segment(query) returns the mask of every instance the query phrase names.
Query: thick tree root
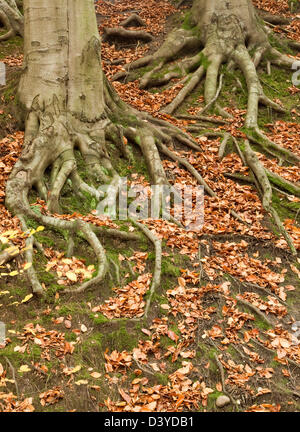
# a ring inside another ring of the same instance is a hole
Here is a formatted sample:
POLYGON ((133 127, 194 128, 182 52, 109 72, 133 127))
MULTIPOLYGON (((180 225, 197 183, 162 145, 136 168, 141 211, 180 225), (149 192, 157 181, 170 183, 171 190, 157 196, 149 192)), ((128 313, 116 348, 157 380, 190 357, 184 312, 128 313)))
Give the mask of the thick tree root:
POLYGON ((262 197, 262 203, 264 208, 267 212, 271 214, 280 232, 285 239, 293 255, 298 255, 294 244, 291 238, 284 227, 279 217, 277 212, 272 205, 272 188, 268 178, 268 176, 263 166, 251 148, 248 141, 246 139, 244 149, 242 150, 244 155, 244 159, 247 164, 251 170, 254 176, 254 180, 256 184, 257 188, 259 192, 262 197))
MULTIPOLYGON (((236 15, 230 13, 231 3, 228 4, 228 11, 224 10, 224 6, 221 2, 213 7, 214 13, 212 17, 209 4, 200 0, 195 1, 191 11, 190 24, 193 30, 179 29, 169 34, 166 40, 156 53, 140 59, 126 66, 126 72, 117 74, 114 79, 125 78, 131 80, 138 78, 134 71, 139 68, 147 66, 147 71, 140 79, 140 87, 145 88, 165 84, 174 78, 184 77, 181 82, 185 85, 172 102, 161 111, 168 114, 174 113, 187 97, 198 85, 205 75, 204 93, 206 105, 203 112, 214 107, 222 86, 221 82, 217 90, 217 84, 221 63, 227 63, 229 68, 236 66, 240 68, 246 80, 248 91, 248 105, 245 128, 257 128, 258 106, 262 104, 282 113, 286 111, 278 104, 267 97, 264 92, 257 73, 257 67, 265 58, 269 63, 269 70, 272 64, 291 68, 294 60, 271 46, 266 29, 259 23, 254 10, 246 7, 243 1, 240 9, 244 8, 245 17, 241 12, 235 10, 236 15), (198 49, 198 53, 192 57, 188 57, 181 61, 171 65, 165 74, 163 68, 168 62, 174 61, 185 48, 185 54, 192 50, 198 49), (253 59, 249 54, 254 49, 253 59)), ((278 21, 278 17, 265 14, 266 19, 278 21)), ((217 105, 217 109, 221 115, 229 115, 217 105)))
POLYGON ((103 37, 103 41, 107 41, 111 39, 130 40, 141 40, 145 42, 150 42, 153 40, 153 36, 149 33, 144 31, 135 30, 137 31, 131 30, 127 30, 121 27, 118 27, 114 28, 105 28, 104 31, 103 37))
POLYGON ((134 13, 130 16, 119 24, 123 27, 136 27, 140 26, 142 27, 146 25, 146 24, 139 15, 138 15, 134 13))
POLYGON ((262 147, 263 150, 270 155, 279 159, 279 162, 285 161, 291 163, 300 163, 300 157, 294 153, 278 145, 272 141, 256 126, 248 131, 247 136, 249 140, 262 147))
POLYGON ((15 32, 11 25, 9 20, 6 14, 0 9, 0 20, 5 28, 7 29, 7 33, 4 33, 6 34, 0 36, 0 42, 3 41, 7 40, 15 36, 15 32))
MULTIPOLYGON (((198 151, 202 150, 188 135, 163 120, 153 119, 145 113, 141 114, 125 105, 106 81, 105 89, 106 109, 105 116, 90 125, 86 120, 79 120, 72 115, 62 111, 55 96, 51 104, 43 108, 34 101, 27 120, 24 150, 15 166, 7 183, 6 196, 6 205, 21 221, 23 230, 27 229, 26 218, 36 220, 39 224, 52 229, 61 229, 69 232, 68 254, 74 254, 74 237, 79 236, 87 242, 93 251, 98 262, 97 275, 80 286, 63 289, 62 293, 78 294, 101 282, 108 271, 108 264, 105 251, 100 241, 100 237, 112 237, 124 240, 139 240, 137 233, 130 233, 99 227, 79 219, 69 219, 59 218, 54 215, 60 212, 60 198, 64 186, 69 179, 75 193, 79 195, 83 192, 95 197, 99 201, 102 197, 95 187, 84 182, 79 175, 75 155, 75 149, 79 150, 84 162, 93 175, 91 179, 92 184, 105 182, 117 187, 121 178, 112 166, 106 146, 106 139, 117 145, 124 156, 130 159, 130 153, 123 143, 125 135, 132 143, 138 144, 146 161, 153 184, 162 185, 168 182, 160 157, 157 142, 172 143, 173 136, 186 145, 193 146, 198 151), (28 196, 32 188, 36 189, 41 198, 46 200, 48 209, 51 215, 34 212, 28 203, 28 196), (115 118, 126 118, 126 126, 116 125, 115 118), (46 182, 45 171, 50 169, 50 179, 46 182), (110 120, 110 115, 115 121, 110 120)), ((160 280, 161 252, 161 244, 144 225, 137 225, 148 237, 155 244, 157 259, 151 291, 153 293, 160 280)), ((44 290, 38 279, 33 265, 27 271, 34 293, 40 295, 44 294, 44 290)), ((33 249, 36 244, 34 238, 28 238, 26 242, 27 248, 25 257, 28 263, 33 264, 33 249)), ((112 196, 107 196, 101 203, 111 204, 112 196)), ((150 302, 145 310, 148 311, 150 302)))
MULTIPOLYGON (((139 59, 130 64, 124 66, 125 72, 117 73, 112 79, 113 81, 121 79, 125 77, 128 79, 135 79, 135 75, 128 73, 139 68, 147 66, 152 67, 153 72, 156 73, 169 61, 176 57, 179 53, 185 50, 189 51, 199 46, 199 39, 189 30, 179 29, 169 34, 165 42, 159 50, 152 55, 149 55, 139 59)), ((151 73, 145 75, 141 84, 141 88, 146 88, 153 74, 151 73)), ((170 74, 169 79, 179 76, 170 74)), ((196 57, 192 63, 192 64, 196 64, 196 57)), ((199 63, 199 56, 198 61, 199 63)))
POLYGON ((7 33, 1 36, 0 37, 0 42, 8 39, 18 34, 23 37, 24 33, 24 20, 22 15, 19 10, 15 0, 0 0, 0 20, 3 24, 6 29, 7 29, 7 33))
POLYGON ((289 24, 290 21, 291 20, 283 16, 278 15, 274 15, 265 11, 261 10, 258 10, 258 13, 261 18, 265 21, 272 24, 276 25, 281 24, 289 24))
POLYGON ((153 244, 155 249, 155 263, 154 272, 150 289, 150 291, 145 308, 145 312, 142 318, 146 318, 148 315, 152 300, 156 290, 160 286, 161 280, 161 276, 162 254, 162 242, 143 224, 131 219, 131 222, 142 231, 153 244))
MULTIPOLYGON (((73 252, 74 237, 79 236, 85 239, 93 251, 98 262, 98 272, 96 276, 78 287, 64 290, 69 293, 80 293, 103 280, 108 270, 106 254, 99 238, 109 235, 127 240, 133 238, 129 233, 119 234, 112 230, 104 230, 81 220, 65 219, 54 216, 60 212, 60 199, 65 183, 70 180, 74 192, 80 196, 85 192, 99 200, 101 196, 97 189, 102 184, 118 185, 119 176, 112 165, 107 146, 108 141, 116 145, 122 155, 130 161, 131 155, 124 137, 139 147, 146 161, 152 183, 159 185, 169 184, 160 157, 159 151, 182 165, 202 184, 209 196, 218 197, 188 161, 179 157, 167 147, 175 140, 193 150, 201 152, 201 148, 190 136, 171 124, 157 118, 153 119, 146 113, 139 113, 122 102, 105 78, 87 83, 81 79, 89 68, 99 72, 100 57, 95 58, 95 50, 99 53, 100 43, 95 35, 88 42, 85 47, 77 46, 83 53, 79 64, 71 63, 69 82, 78 81, 84 90, 76 99, 73 94, 76 85, 67 89, 68 101, 62 101, 65 89, 56 96, 47 94, 47 100, 37 95, 32 101, 30 92, 26 92, 26 73, 21 87, 28 111, 24 150, 7 183, 6 199, 7 207, 20 218, 23 228, 26 229, 26 218, 32 219, 46 227, 69 231, 69 253, 73 252), (27 198, 33 188, 46 202, 51 215, 39 214, 33 211, 27 198), (79 151, 91 178, 91 185, 81 179, 78 171, 75 149, 79 151), (102 110, 95 104, 94 87, 103 95, 102 110), (80 79, 75 75, 79 68, 80 79)), ((188 73, 190 79, 184 79, 184 87, 170 105, 165 108, 165 112, 174 112, 205 76, 205 112, 213 108, 222 89, 222 74, 218 85, 221 64, 230 62, 239 66, 246 79, 249 96, 246 127, 254 131, 257 127, 258 104, 262 103, 283 113, 282 108, 264 95, 256 69, 267 54, 272 53, 272 63, 290 67, 292 59, 269 47, 266 35, 260 28, 253 38, 248 35, 244 24, 233 15, 217 14, 208 25, 190 30, 180 29, 172 32, 159 50, 155 53, 126 66, 125 76, 132 77, 131 72, 148 65, 149 70, 141 79, 141 88, 154 84, 163 84, 175 77, 183 77, 188 73), (161 74, 164 66, 183 53, 198 52, 172 66, 170 71, 161 74), (253 62, 248 50, 253 48, 255 53, 253 62)), ((265 207, 273 216, 289 244, 290 240, 271 205, 270 192, 271 188, 267 173, 251 166, 256 182, 260 186, 265 207)), ((137 225, 154 244, 156 252, 156 264, 145 315, 147 315, 154 292, 160 282, 161 264, 161 242, 144 226, 137 225)), ((107 30, 107 35, 135 38, 146 32, 132 32, 121 28, 107 30)), ((41 295, 44 291, 32 265, 28 273, 34 292, 41 295)), ((27 240, 26 261, 33 263, 34 238, 27 240)), ((294 160, 293 155, 265 140, 268 148, 294 160)), ((244 223, 241 217, 230 209, 231 215, 244 223)), ((80 44, 75 37, 70 39, 69 44, 76 43, 80 44)), ((201 112, 198 119, 209 121, 201 112)), ((229 115, 225 111, 217 107, 224 117, 229 115)), ((108 205, 115 197, 106 197, 108 205)), ((59 58, 55 55, 53 64, 57 64, 59 58)), ((30 12, 33 17, 36 12, 33 8, 30 12)), ((249 153, 249 161, 253 155, 249 153)), ((248 161, 245 153, 244 160, 248 161)))
POLYGON ((183 88, 169 105, 162 110, 163 113, 172 114, 182 103, 185 99, 194 89, 199 83, 203 76, 205 72, 205 68, 201 65, 192 75, 187 85, 183 87, 183 88))
POLYGON ((9 246, 0 253, 0 267, 17 257, 17 256, 21 254, 22 251, 16 246, 9 244, 9 246))

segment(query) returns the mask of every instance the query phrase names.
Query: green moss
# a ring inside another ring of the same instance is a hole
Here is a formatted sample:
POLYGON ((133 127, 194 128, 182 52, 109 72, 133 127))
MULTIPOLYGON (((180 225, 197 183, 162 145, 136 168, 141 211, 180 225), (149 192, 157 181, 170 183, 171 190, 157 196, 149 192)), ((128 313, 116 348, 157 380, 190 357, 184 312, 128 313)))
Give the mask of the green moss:
POLYGON ((54 239, 48 237, 48 236, 37 233, 36 235, 35 233, 35 237, 37 241, 47 247, 52 247, 56 245, 56 243, 54 239))
POLYGON ((181 275, 180 269, 173 264, 173 263, 166 259, 163 259, 161 268, 162 274, 178 277, 181 275))
MULTIPOLYGON (((223 395, 225 394, 216 390, 214 392, 209 394, 208 396, 207 405, 207 411, 211 412, 216 411, 216 401, 218 397, 223 395)), ((233 410, 233 407, 229 405, 228 408, 229 412, 233 410)))
POLYGON ((168 380, 168 376, 167 374, 155 373, 154 375, 159 385, 160 384, 165 386, 168 384, 169 378, 168 380))
POLYGON ((272 328, 273 327, 266 322, 261 319, 258 318, 260 317, 256 317, 255 322, 256 327, 257 327, 262 330, 268 330, 272 328))
POLYGON ((170 346, 175 346, 176 344, 175 342, 166 336, 162 335, 164 336, 161 336, 160 341, 160 345, 161 347, 166 349, 170 346))
POLYGON ((104 316, 103 314, 99 313, 97 313, 97 317, 94 317, 96 316, 92 314, 90 315, 90 319, 92 319, 94 323, 95 324, 99 325, 109 322, 109 319, 104 316))
POLYGON ((94 345, 96 345, 97 351, 102 349, 103 340, 105 339, 105 335, 100 332, 94 332, 91 336, 82 343, 82 347, 81 348, 83 353, 88 353, 92 350, 94 345))
POLYGON ((119 329, 110 333, 105 334, 103 338, 103 342, 102 344, 104 349, 108 348, 112 350, 116 350, 121 351, 125 350, 130 351, 137 346, 138 340, 136 335, 133 335, 128 332, 125 326, 125 324, 121 324, 119 329))

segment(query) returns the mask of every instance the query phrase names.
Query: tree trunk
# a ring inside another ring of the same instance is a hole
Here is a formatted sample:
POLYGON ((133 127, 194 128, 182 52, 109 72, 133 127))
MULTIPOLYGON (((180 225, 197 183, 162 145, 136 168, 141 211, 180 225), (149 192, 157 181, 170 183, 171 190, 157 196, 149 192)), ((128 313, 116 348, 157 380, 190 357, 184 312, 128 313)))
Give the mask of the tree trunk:
POLYGON ((232 47, 232 39, 235 43, 245 41, 255 43, 263 42, 266 39, 264 33, 258 23, 251 0, 231 0, 227 1, 217 0, 194 0, 191 12, 190 23, 193 27, 195 26, 199 29, 201 36, 201 41, 205 44, 213 31, 221 32, 220 36, 225 36, 224 45, 226 50, 232 47), (231 41, 229 47, 225 46, 231 41))
POLYGON ((85 1, 77 0, 66 1, 56 0, 49 2, 42 0, 25 0, 24 5, 25 23, 25 42, 24 46, 25 66, 25 72, 21 80, 19 90, 19 97, 29 113, 32 109, 33 102, 41 107, 45 107, 52 103, 55 96, 59 102, 59 107, 61 111, 73 113, 75 117, 93 122, 100 118, 104 110, 103 77, 100 53, 101 48, 94 9, 92 0, 85 1))

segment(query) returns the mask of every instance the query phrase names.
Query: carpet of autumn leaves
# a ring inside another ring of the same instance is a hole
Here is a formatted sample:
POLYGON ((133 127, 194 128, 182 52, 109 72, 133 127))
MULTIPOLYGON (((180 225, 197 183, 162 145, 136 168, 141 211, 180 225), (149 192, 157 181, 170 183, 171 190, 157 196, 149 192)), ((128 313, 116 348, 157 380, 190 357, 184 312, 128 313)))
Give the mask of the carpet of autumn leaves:
MULTIPOLYGON (((62 245, 65 239, 56 240, 49 245, 44 236, 39 240, 44 246, 46 260, 39 267, 39 276, 48 275, 42 285, 52 293, 51 301, 41 305, 30 293, 26 279, 0 278, 0 320, 6 321, 8 330, 5 346, 0 347, 0 411, 16 412, 45 410, 134 412, 145 411, 214 411, 216 397, 225 393, 231 395, 231 403, 225 410, 276 412, 284 410, 299 410, 299 387, 300 349, 292 327, 297 318, 299 303, 300 259, 292 260, 285 241, 272 230, 257 193, 251 184, 241 184, 230 178, 229 174, 249 174, 236 153, 230 152, 221 160, 218 156, 221 138, 194 137, 202 152, 187 151, 178 146, 172 150, 196 168, 217 196, 204 196, 205 222, 201 232, 187 231, 170 222, 150 219, 143 222, 163 241, 163 262, 166 267, 161 286, 156 294, 147 320, 142 320, 153 273, 153 250, 140 250, 136 244, 119 250, 113 243, 121 277, 120 284, 114 278, 112 290, 102 285, 86 297, 61 297, 58 290, 52 292, 49 281, 55 278, 58 286, 72 286, 93 276, 96 267, 84 257, 84 248, 79 249, 78 257, 67 257, 62 245), (246 224, 233 217, 229 211, 234 209, 246 224)), ((135 10, 146 23, 145 30, 162 39, 167 18, 178 11, 166 0, 123 0, 112 3, 100 0, 96 4, 100 35, 105 27, 115 27, 135 10)), ((160 114, 159 110, 176 96, 181 87, 175 79, 171 86, 156 94, 138 88, 138 83, 112 83, 124 102, 168 121, 188 132, 194 120, 181 120, 160 114)), ((0 236, 9 237, 20 230, 17 218, 13 218, 4 207, 5 182, 21 151, 24 133, 17 131, 0 141, 0 236)), ((155 41, 150 44, 102 44, 103 69, 109 78, 129 63, 157 46, 155 41)), ((295 109, 290 120, 278 118, 265 126, 268 136, 277 143, 300 155, 300 129, 299 116, 295 109)), ((225 109, 235 117, 224 125, 213 128, 212 132, 229 132, 240 138, 246 111, 236 106, 229 106, 225 109)), ((290 181, 300 182, 299 166, 282 166, 258 152, 258 157, 268 169, 290 181)), ((184 169, 175 162, 165 159, 163 164, 171 183, 197 184, 196 180, 184 169)), ((67 219, 77 218, 114 229, 121 229, 118 224, 110 220, 99 221, 92 212, 77 212, 55 216, 67 219)), ((284 217, 284 225, 300 251, 299 212, 284 217)), ((273 13, 289 15, 286 1, 254 0, 255 5, 273 13)), ((12 53, 3 60, 10 67, 21 67, 22 57, 12 53)), ((129 177, 130 183, 150 186, 144 175, 132 172, 129 177)), ((195 102, 186 112, 195 115, 203 106, 203 96, 195 102)), ((290 38, 300 41, 300 31, 295 18, 290 38)), ((37 211, 47 214, 45 203, 38 199, 32 205, 37 211)), ((292 98, 298 98, 298 89, 287 85, 286 93, 292 98)), ((278 198, 297 205, 300 199, 290 195, 278 198)), ((23 265, 19 261, 11 264, 11 270, 23 265)))

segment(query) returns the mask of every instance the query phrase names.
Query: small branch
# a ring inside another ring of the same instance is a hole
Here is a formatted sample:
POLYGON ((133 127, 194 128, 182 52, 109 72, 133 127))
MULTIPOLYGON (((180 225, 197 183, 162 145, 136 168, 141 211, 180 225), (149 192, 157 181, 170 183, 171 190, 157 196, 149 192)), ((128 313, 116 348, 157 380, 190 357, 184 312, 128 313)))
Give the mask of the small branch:
POLYGON ((6 356, 5 359, 9 366, 11 370, 13 380, 15 385, 16 391, 18 397, 19 399, 19 390, 16 378, 15 369, 11 362, 10 361, 6 356))

